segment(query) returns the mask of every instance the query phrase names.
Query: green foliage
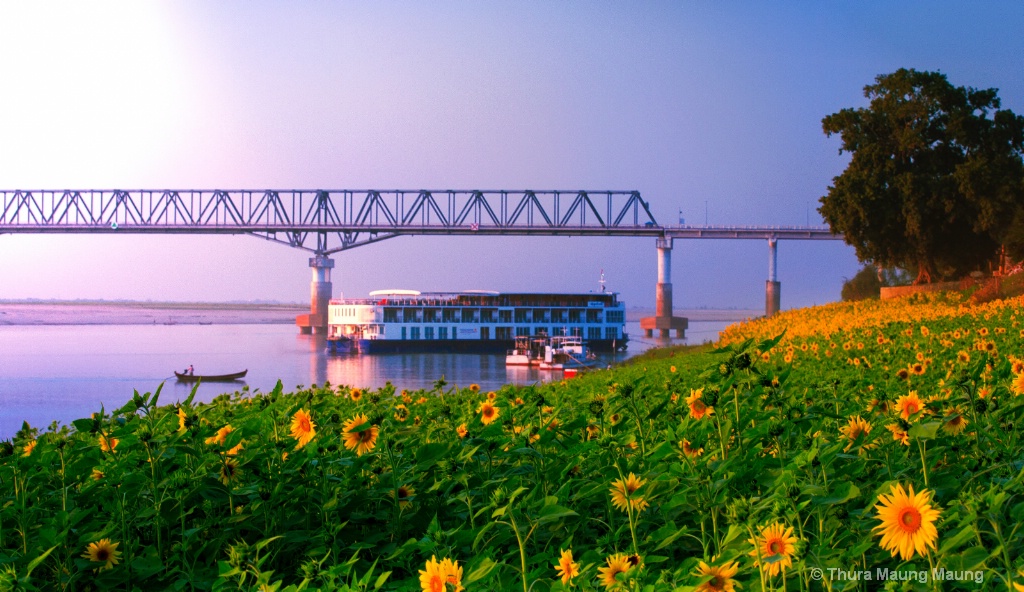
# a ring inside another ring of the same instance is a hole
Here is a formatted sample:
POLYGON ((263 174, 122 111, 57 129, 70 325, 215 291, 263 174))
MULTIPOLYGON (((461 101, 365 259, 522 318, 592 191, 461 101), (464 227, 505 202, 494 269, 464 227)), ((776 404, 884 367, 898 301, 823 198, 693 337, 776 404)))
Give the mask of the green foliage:
POLYGON ((846 301, 855 301, 880 297, 880 288, 893 286, 906 285, 910 284, 910 279, 905 271, 900 269, 884 269, 880 271, 874 266, 869 264, 864 266, 853 278, 844 280, 841 292, 841 300, 846 301))
POLYGON ((828 136, 839 134, 842 140, 840 151, 851 153, 850 163, 821 200, 820 213, 834 231, 843 233, 862 261, 917 270, 917 282, 960 276, 995 257, 1000 244, 1009 241, 1024 254, 1024 165, 1020 156, 1024 143, 1024 118, 1002 108, 995 89, 955 88, 942 73, 901 69, 891 74, 881 75, 863 91, 870 104, 868 108, 844 109, 823 119, 823 130, 828 136))

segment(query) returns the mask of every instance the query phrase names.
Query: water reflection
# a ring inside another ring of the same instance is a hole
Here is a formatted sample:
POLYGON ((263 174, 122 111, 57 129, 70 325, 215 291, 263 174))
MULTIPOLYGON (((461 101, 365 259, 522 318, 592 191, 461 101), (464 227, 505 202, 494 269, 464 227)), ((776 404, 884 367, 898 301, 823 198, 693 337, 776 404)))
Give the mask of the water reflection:
MULTIPOLYGON (((530 368, 505 366, 503 355, 438 354, 327 355, 323 335, 297 335, 294 327, 286 325, 168 325, 138 326, 86 325, 78 326, 0 326, 0 439, 11 437, 25 419, 35 426, 45 426, 55 419, 65 424, 99 410, 101 403, 108 411, 121 406, 131 398, 133 391, 153 392, 164 382, 161 404, 186 400, 194 385, 176 382, 171 371, 193 365, 197 374, 224 374, 249 369, 245 382, 201 384, 196 392, 196 401, 209 401, 221 393, 243 390, 269 392, 280 379, 286 392, 301 386, 326 383, 377 389, 389 381, 399 389, 429 389, 442 375, 450 385, 467 386, 475 382, 488 391, 509 383, 522 385, 561 378, 561 374, 530 368)), ((714 338, 727 323, 692 323, 687 338, 692 343, 714 338)), ((665 341, 643 338, 637 323, 626 323, 633 338, 626 356, 634 355, 665 341)), ((601 366, 615 361, 607 356, 599 360, 601 366)))

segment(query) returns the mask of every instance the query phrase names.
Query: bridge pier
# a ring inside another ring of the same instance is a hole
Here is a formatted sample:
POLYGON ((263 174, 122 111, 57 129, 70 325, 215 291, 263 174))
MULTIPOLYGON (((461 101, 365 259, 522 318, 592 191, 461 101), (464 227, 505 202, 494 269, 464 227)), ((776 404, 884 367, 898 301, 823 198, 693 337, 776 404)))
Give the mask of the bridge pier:
POLYGON ((766 282, 766 295, 765 316, 771 316, 779 312, 781 301, 781 284, 777 279, 776 271, 777 257, 777 240, 774 236, 768 238, 769 257, 768 278, 766 282))
POLYGON ((687 318, 673 316, 671 272, 671 262, 672 238, 661 237, 657 239, 658 263, 658 282, 656 286, 656 299, 655 316, 641 319, 641 327, 647 337, 652 337, 655 329, 659 331, 660 338, 668 338, 672 329, 676 330, 676 337, 680 338, 684 337, 688 322, 687 318))
POLYGON ((328 322, 328 308, 332 293, 331 270, 334 266, 334 261, 329 257, 322 255, 318 255, 309 259, 309 265, 312 270, 310 314, 306 315, 299 315, 296 319, 296 323, 299 327, 301 333, 306 334, 314 333, 319 334, 326 334, 328 322))

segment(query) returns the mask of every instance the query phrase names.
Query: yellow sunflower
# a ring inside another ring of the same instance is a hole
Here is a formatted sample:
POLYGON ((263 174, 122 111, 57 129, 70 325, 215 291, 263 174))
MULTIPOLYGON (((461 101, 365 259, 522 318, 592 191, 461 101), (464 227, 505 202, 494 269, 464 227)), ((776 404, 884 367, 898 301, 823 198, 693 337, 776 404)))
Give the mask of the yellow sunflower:
POLYGON ((702 399, 703 393, 703 389, 691 390, 691 394, 687 397, 686 402, 689 406, 690 410, 690 417, 694 419, 699 420, 707 416, 709 417, 715 413, 713 407, 707 406, 702 399))
POLYGON ((468 428, 464 422, 457 427, 456 432, 460 438, 465 438, 468 433, 468 428))
POLYGON ((206 444, 216 444, 223 445, 225 442, 227 437, 233 430, 232 426, 228 424, 218 430, 216 434, 204 440, 206 444))
POLYGON ((784 574, 786 568, 792 567, 792 557, 795 551, 795 544, 797 540, 793 535, 793 527, 786 528, 784 524, 777 522, 762 529, 760 535, 755 539, 747 540, 756 547, 749 554, 755 561, 755 566, 760 565, 762 570, 773 576, 778 575, 781 570, 784 574))
POLYGON ((109 539, 102 539, 98 541, 91 543, 86 547, 86 552, 81 556, 95 563, 103 563, 106 564, 98 569, 102 570, 111 569, 114 565, 118 564, 121 553, 117 549, 119 543, 110 541, 109 539))
POLYGON ((636 495, 636 492, 644 485, 645 481, 637 477, 631 472, 626 478, 613 481, 610 490, 613 506, 625 512, 629 506, 638 511, 644 511, 649 505, 641 495, 636 495))
POLYGON ((113 452, 116 448, 119 442, 118 439, 113 437, 108 434, 101 433, 99 437, 99 443, 101 451, 106 452, 113 452))
POLYGON ((945 415, 947 418, 943 424, 943 429, 954 435, 961 433, 965 429, 969 422, 960 407, 953 407, 946 410, 945 415))
POLYGON ((357 388, 350 389, 349 397, 353 402, 357 402, 362 399, 363 393, 361 389, 357 388))
POLYGON ((220 470, 220 479, 223 484, 227 485, 237 479, 240 473, 237 460, 228 458, 224 460, 220 470))
POLYGON ((31 455, 37 445, 37 440, 33 439, 25 443, 23 447, 23 452, 21 456, 23 457, 27 457, 31 455))
POLYGON ((469 387, 469 388, 472 392, 477 393, 480 391, 480 385, 475 383, 472 383, 469 387))
MULTIPOLYGON (((411 486, 403 485, 398 487, 397 492, 397 498, 400 509, 407 509, 412 505, 411 499, 415 494, 415 489, 411 486)), ((395 497, 395 492, 392 490, 392 496, 395 497)))
POLYGON ((897 441, 904 445, 909 446, 909 437, 908 432, 904 430, 897 424, 890 424, 885 426, 892 434, 894 441, 897 441))
POLYGON ((409 416, 408 408, 404 404, 400 404, 395 407, 395 411, 394 416, 397 421, 403 422, 407 420, 409 416))
POLYGON ((867 442, 872 428, 871 424, 859 416, 854 416, 849 419, 848 423, 845 427, 840 428, 840 432, 846 436, 850 441, 844 450, 848 450, 857 442, 858 438, 862 438, 863 448, 868 449, 872 446, 867 442))
POLYGON ((1012 385, 1012 392, 1017 395, 1024 394, 1024 372, 1022 372, 1017 374, 1013 380, 1012 385))
POLYGON ((423 592, 446 592, 446 582, 447 576, 441 568, 441 564, 436 560, 436 556, 432 556, 425 564, 425 569, 419 571, 421 588, 423 592))
POLYGON ((606 567, 599 567, 598 571, 600 575, 602 585, 607 589, 621 588, 623 584, 616 579, 617 574, 628 572, 632 566, 627 555, 623 554, 615 554, 606 558, 606 567))
POLYGON ((911 417, 920 412, 923 408, 923 402, 918 395, 916 391, 910 391, 909 394, 899 397, 896 402, 896 409, 902 418, 909 421, 911 417))
POLYGON ((312 420, 310 413, 300 408, 293 416, 291 426, 290 436, 298 440, 295 450, 305 447, 314 437, 316 424, 312 420))
POLYGON ((556 573, 561 579, 563 585, 567 585, 571 579, 579 575, 581 566, 573 561, 572 549, 567 550, 562 550, 558 564, 555 565, 556 573))
POLYGON ((738 571, 738 565, 735 561, 718 566, 710 566, 703 561, 700 561, 696 575, 702 577, 711 577, 708 580, 703 582, 695 588, 695 592, 734 592, 735 588, 735 581, 732 579, 738 571))
POLYGON ((461 584, 462 570, 458 563, 448 558, 438 562, 435 555, 425 563, 425 569, 419 571, 421 588, 423 592, 446 592, 448 583, 453 584, 455 592, 460 592, 464 589, 461 584))
POLYGON ((378 426, 370 426, 358 431, 354 431, 359 427, 369 423, 367 416, 363 414, 357 414, 343 425, 343 438, 345 447, 356 452, 358 457, 373 450, 375 446, 378 435, 378 426))
POLYGON ((489 401, 484 401, 477 410, 481 415, 481 422, 485 425, 487 425, 494 421, 498 416, 500 410, 489 401))
POLYGON ((459 566, 457 561, 454 561, 448 558, 446 558, 441 561, 441 569, 446 573, 446 583, 451 584, 454 592, 462 592, 465 588, 461 585, 461 581, 463 572, 462 567, 459 566))
POLYGON ((183 408, 179 407, 177 410, 178 424, 178 432, 183 433, 186 429, 187 415, 183 408))
POLYGON ((880 524, 873 529, 882 535, 880 546, 895 556, 898 552, 904 561, 910 560, 916 553, 927 556, 929 547, 935 550, 938 533, 934 524, 941 512, 930 505, 931 492, 926 489, 915 494, 913 486, 909 485, 909 495, 900 484, 893 484, 889 495, 879 494, 879 502, 875 507, 880 524))
POLYGON ((696 458, 702 455, 705 450, 701 447, 694 447, 687 439, 683 439, 679 444, 680 447, 685 455, 690 458, 696 458))

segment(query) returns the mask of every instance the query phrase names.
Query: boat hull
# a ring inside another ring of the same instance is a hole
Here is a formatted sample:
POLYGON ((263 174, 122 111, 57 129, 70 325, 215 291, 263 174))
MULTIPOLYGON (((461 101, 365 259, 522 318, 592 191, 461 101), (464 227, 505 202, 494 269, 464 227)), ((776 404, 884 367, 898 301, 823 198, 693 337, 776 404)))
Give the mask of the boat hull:
POLYGON ((179 373, 175 371, 174 374, 179 382, 197 382, 201 380, 203 382, 229 382, 243 379, 247 373, 247 369, 240 372, 223 375, 192 375, 179 373))
MULTIPOLYGON (((357 348, 360 353, 467 353, 490 354, 505 354, 515 347, 515 340, 384 340, 380 339, 374 340, 361 339, 357 341, 357 348)), ((590 340, 586 342, 588 349, 597 352, 611 352, 624 349, 627 340, 590 340)))

